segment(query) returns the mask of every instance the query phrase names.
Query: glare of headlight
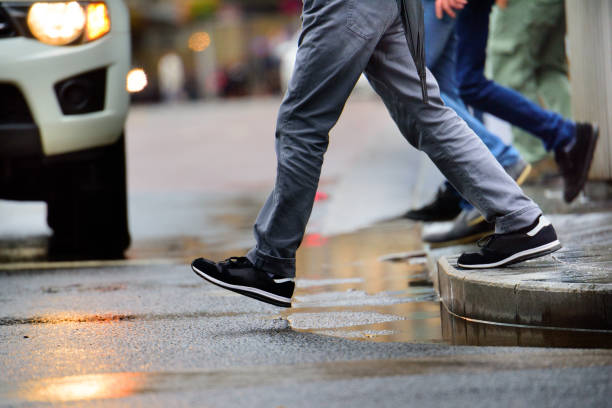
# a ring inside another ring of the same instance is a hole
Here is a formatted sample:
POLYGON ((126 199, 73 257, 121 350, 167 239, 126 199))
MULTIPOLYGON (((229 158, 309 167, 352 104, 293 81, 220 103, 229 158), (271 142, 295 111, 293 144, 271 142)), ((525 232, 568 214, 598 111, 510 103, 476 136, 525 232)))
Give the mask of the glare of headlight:
POLYGON ((86 30, 87 34, 87 39, 91 41, 101 37, 108 33, 110 30, 110 21, 106 4, 102 3, 95 3, 87 5, 87 26, 86 30))
POLYGON ((127 76, 127 83, 126 88, 128 92, 132 93, 136 93, 141 91, 147 86, 148 82, 146 74, 143 69, 135 68, 130 71, 127 76))
POLYGON ((64 45, 69 44, 81 36, 86 24, 86 18, 84 10, 75 0, 71 2, 61 2, 53 3, 37 2, 32 5, 28 13, 27 20, 28 26, 33 36, 42 42, 52 45, 64 45))

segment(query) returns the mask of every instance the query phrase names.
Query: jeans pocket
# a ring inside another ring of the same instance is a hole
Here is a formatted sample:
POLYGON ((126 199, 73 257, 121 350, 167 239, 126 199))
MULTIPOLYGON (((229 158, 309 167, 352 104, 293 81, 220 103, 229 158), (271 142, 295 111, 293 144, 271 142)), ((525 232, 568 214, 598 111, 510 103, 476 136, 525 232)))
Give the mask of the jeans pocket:
POLYGON ((370 39, 376 34, 376 23, 377 25, 376 16, 368 8, 373 2, 366 0, 346 0, 347 8, 346 28, 364 39, 370 39))

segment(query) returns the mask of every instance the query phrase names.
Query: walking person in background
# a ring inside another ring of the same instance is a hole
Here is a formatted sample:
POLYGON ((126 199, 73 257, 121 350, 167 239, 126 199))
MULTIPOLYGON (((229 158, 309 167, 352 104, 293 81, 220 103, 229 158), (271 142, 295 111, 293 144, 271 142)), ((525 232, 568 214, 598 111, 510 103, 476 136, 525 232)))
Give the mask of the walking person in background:
MULTIPOLYGON (((303 23, 294 72, 278 115, 275 139, 278 163, 275 187, 259 214, 254 227, 256 245, 243 257, 232 257, 220 263, 200 257, 192 262, 192 269, 197 275, 226 289, 278 306, 290 307, 296 271, 295 257, 311 213, 330 130, 335 125, 356 82, 363 71, 382 99, 402 134, 412 145, 426 153, 456 189, 490 221, 496 224, 496 232, 478 252, 461 255, 457 266, 465 268, 484 268, 502 266, 554 252, 561 247, 553 227, 542 215, 540 208, 527 197, 491 154, 484 144, 455 112, 443 104, 435 78, 425 68, 423 36, 423 16, 421 0, 303 0, 303 23)), ((228 166, 241 166, 228 154, 228 166)))
MULTIPOLYGON (((598 137, 598 126, 586 123, 576 123, 563 117, 557 113, 545 110, 516 91, 502 86, 488 79, 484 75, 490 16, 495 0, 436 0, 436 13, 438 18, 442 18, 444 13, 457 18, 456 32, 458 37, 457 76, 461 96, 465 103, 479 110, 489 113, 523 129, 538 137, 542 142, 546 151, 554 152, 557 165, 564 180, 564 198, 567 203, 572 202, 584 187, 592 162, 594 152, 598 137)), ((498 4, 503 8, 512 0, 497 0, 498 4)), ((549 9, 545 4, 543 10, 549 9)))
MULTIPOLYGON (((524 182, 532 167, 522 159, 520 154, 512 145, 508 145, 495 134, 490 131, 476 118, 469 112, 460 96, 455 72, 456 68, 457 39, 455 33, 455 19, 445 16, 441 19, 437 18, 435 12, 435 0, 423 0, 425 29, 425 49, 426 63, 439 84, 441 96, 446 105, 452 108, 480 138, 509 175, 520 185, 524 182)), ((471 204, 461 197, 447 180, 438 190, 438 199, 423 208, 409 211, 402 217, 415 220, 432 221, 456 219, 449 230, 426 234, 422 237, 424 241, 436 246, 457 244, 473 242, 494 232, 495 225, 487 222, 471 204)))

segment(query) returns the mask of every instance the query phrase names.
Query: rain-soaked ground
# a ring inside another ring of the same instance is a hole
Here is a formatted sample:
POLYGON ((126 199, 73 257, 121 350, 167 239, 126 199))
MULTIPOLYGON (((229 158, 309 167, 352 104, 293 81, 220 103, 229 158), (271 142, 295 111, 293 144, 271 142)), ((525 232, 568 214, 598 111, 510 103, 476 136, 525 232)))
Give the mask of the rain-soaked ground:
MULTIPOLYGON (((421 225, 404 221, 396 221, 379 224, 350 233, 327 237, 314 233, 307 234, 297 258, 298 277, 293 307, 280 314, 297 330, 354 339, 381 341, 441 342, 440 306, 427 273, 425 255, 420 238, 421 225)), ((62 269, 131 266, 173 263, 188 263, 195 257, 205 254, 211 258, 220 259, 245 252, 248 247, 236 248, 235 243, 250 242, 251 221, 260 203, 255 200, 229 200, 220 207, 231 213, 210 215, 217 220, 209 224, 218 236, 227 237, 216 241, 192 236, 165 238, 145 235, 136 239, 124 260, 46 262, 45 255, 46 236, 15 241, 10 249, 6 243, 0 249, 0 256, 7 261, 0 268, 5 271, 62 269)), ((316 224, 318 206, 313 217, 316 224)))
MULTIPOLYGON (((217 259, 243 254, 253 243, 252 224, 273 180, 274 160, 270 127, 279 101, 260 100, 215 105, 139 108, 133 112, 128 128, 130 224, 133 243, 124 260, 48 262, 46 250, 48 235, 44 203, 0 203, 0 406, 29 406, 49 403, 70 406, 340 406, 473 406, 603 406, 612 396, 610 384, 612 357, 609 351, 534 349, 507 347, 457 347, 444 342, 439 303, 427 275, 420 224, 403 221, 380 221, 431 198, 440 179, 425 159, 400 139, 382 106, 372 101, 354 101, 347 108, 348 119, 335 128, 320 191, 297 262, 298 276, 293 308, 282 310, 218 288, 194 276, 188 265, 193 258, 204 255, 217 259), (252 157, 247 167, 232 166, 221 172, 229 150, 237 161, 252 157), (239 114, 245 121, 230 121, 239 114), (213 163, 197 160, 209 156, 213 163), (204 137, 193 136, 202 128, 204 137)), ((544 199, 558 203, 557 192, 542 191, 544 199)))

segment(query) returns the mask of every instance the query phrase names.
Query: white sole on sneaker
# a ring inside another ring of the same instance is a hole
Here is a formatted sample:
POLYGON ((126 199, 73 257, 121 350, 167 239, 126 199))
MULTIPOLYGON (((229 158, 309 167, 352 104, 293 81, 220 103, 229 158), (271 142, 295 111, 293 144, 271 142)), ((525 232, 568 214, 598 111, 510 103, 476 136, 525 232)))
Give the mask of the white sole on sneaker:
POLYGON ((206 280, 221 287, 234 291, 238 293, 245 294, 250 293, 256 295, 256 299, 259 299, 261 297, 285 304, 291 306, 291 298, 282 297, 275 294, 264 291, 260 289, 246 286, 239 285, 235 285, 224 282, 212 277, 201 271, 192 265, 192 268, 195 273, 206 280))
POLYGON ((466 269, 485 269, 498 267, 531 259, 554 252, 561 248, 562 246, 559 240, 554 241, 538 247, 516 253, 502 260, 493 263, 485 264, 476 264, 468 265, 457 263, 457 266, 466 269))

